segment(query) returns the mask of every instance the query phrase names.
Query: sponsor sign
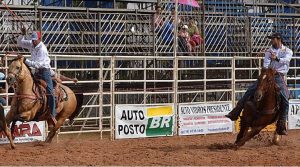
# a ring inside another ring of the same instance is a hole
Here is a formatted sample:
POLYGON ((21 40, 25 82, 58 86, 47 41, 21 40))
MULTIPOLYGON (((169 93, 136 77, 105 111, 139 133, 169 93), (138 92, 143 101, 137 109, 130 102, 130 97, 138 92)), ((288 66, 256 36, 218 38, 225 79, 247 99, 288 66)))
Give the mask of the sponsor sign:
MULTIPOLYGON (((16 143, 20 143, 38 141, 45 141, 46 135, 46 128, 45 121, 41 121, 39 122, 25 122, 27 123, 18 122, 16 123, 14 133, 15 138, 14 141, 16 143)), ((4 132, 2 130, 0 133, 0 144, 9 143, 9 142, 4 132)), ((7 114, 8 110, 5 110, 5 115, 7 114)))
POLYGON ((120 105, 116 105, 115 112, 115 133, 116 139, 127 138, 155 137, 158 136, 173 136, 174 126, 174 112, 172 106, 164 106, 152 107, 142 106, 120 105))
POLYGON ((233 122, 229 119, 224 116, 225 115, 232 110, 232 103, 228 103, 224 102, 226 103, 210 104, 209 103, 203 104, 197 104, 179 105, 179 135, 185 135, 206 134, 215 133, 232 132, 233 122))
POLYGON ((288 122, 288 129, 300 129, 300 101, 296 101, 292 100, 294 101, 290 101, 289 105, 288 122))

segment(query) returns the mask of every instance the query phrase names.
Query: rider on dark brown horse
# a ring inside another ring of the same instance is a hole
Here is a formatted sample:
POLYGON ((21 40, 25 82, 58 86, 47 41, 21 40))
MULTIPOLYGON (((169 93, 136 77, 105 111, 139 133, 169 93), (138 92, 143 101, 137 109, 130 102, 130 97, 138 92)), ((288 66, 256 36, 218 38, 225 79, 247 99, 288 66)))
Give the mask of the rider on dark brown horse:
MULTIPOLYGON (((271 41, 272 47, 268 49, 265 53, 264 62, 264 68, 270 68, 268 67, 274 68, 277 72, 275 76, 275 80, 280 88, 281 95, 280 110, 279 118, 277 122, 277 128, 276 130, 279 135, 287 135, 286 127, 286 123, 289 106, 288 95, 289 93, 286 85, 284 80, 284 76, 288 73, 289 69, 289 65, 293 54, 292 50, 291 50, 282 44, 282 37, 280 33, 275 33, 268 37, 271 41)), ((230 118, 233 121, 237 120, 240 114, 244 107, 245 102, 254 95, 257 85, 257 80, 253 85, 249 87, 245 94, 239 101, 236 106, 226 117, 230 118)))
POLYGON ((40 33, 38 32, 33 32, 31 36, 31 40, 26 40, 24 39, 24 35, 26 35, 26 29, 22 27, 21 32, 22 30, 22 34, 18 39, 18 45, 21 47, 28 49, 31 53, 31 60, 26 59, 25 62, 28 66, 35 68, 35 75, 46 82, 47 84, 46 90, 48 103, 51 113, 53 122, 56 123, 56 119, 55 119, 57 112, 56 114, 55 98, 53 94, 53 84, 52 82, 50 68, 51 68, 49 55, 46 47, 40 40, 40 33))

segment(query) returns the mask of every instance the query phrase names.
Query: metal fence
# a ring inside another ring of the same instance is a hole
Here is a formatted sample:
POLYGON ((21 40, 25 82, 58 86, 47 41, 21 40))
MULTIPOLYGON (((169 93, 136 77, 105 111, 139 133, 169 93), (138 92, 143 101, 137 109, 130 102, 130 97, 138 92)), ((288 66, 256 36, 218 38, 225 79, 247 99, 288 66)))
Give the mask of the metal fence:
MULTIPOLYGON (((28 55, 28 51, 17 47, 16 42, 21 22, 28 27, 29 31, 38 30, 42 32, 42 37, 50 53, 52 61, 52 67, 60 73, 70 77, 76 77, 80 80, 77 85, 66 82, 65 83, 77 91, 84 93, 84 104, 78 117, 72 126, 66 122, 59 134, 70 133, 99 132, 113 132, 114 105, 119 104, 173 104, 186 103, 220 101, 230 101, 234 104, 242 95, 245 90, 258 76, 262 61, 262 51, 270 46, 266 36, 275 31, 283 33, 285 44, 294 51, 294 55, 287 78, 287 82, 291 92, 291 98, 300 98, 299 77, 299 30, 300 25, 298 17, 280 18, 276 17, 242 16, 229 16, 217 14, 203 15, 202 11, 179 11, 178 16, 182 22, 175 25, 174 17, 169 6, 165 5, 159 17, 154 16, 154 11, 132 10, 122 10, 106 11, 102 9, 89 10, 76 8, 72 10, 59 8, 38 7, 34 10, 24 9, 13 9, 20 18, 12 17, 10 12, 0 10, 0 52, 2 56, 9 52, 18 52, 28 55), (183 49, 179 39, 180 26, 188 24, 191 17, 196 21, 196 25, 200 30, 203 42, 197 45, 194 51, 183 49), (161 19, 160 27, 154 25, 157 18, 161 19)), ((7 62, 3 67, 4 73, 7 68, 7 62)), ((1 95, 7 96, 12 95, 5 93, 1 95)))

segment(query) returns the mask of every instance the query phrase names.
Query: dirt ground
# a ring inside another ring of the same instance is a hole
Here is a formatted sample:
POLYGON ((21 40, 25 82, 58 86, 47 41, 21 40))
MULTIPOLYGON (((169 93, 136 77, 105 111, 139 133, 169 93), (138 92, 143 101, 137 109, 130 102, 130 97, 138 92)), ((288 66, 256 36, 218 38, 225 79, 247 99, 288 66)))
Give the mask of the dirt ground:
POLYGON ((0 165, 238 165, 300 165, 300 131, 289 131, 288 137, 283 137, 280 146, 271 145, 270 142, 271 137, 269 133, 265 132, 250 141, 243 147, 238 150, 231 149, 232 143, 237 135, 233 134, 221 134, 202 136, 204 135, 177 137, 146 138, 142 139, 131 139, 111 141, 108 139, 100 139, 99 135, 59 136, 59 142, 54 142, 50 145, 42 143, 35 143, 17 144, 17 149, 11 151, 9 145, 1 145, 0 150, 1 158, 0 165))

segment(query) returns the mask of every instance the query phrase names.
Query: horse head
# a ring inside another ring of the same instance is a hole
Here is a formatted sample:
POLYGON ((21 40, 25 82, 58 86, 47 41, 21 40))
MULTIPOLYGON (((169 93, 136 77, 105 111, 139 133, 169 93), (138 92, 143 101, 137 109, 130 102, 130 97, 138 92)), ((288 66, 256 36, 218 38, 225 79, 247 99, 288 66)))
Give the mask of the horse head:
POLYGON ((263 70, 262 68, 261 74, 258 79, 258 82, 256 91, 254 97, 256 102, 258 102, 262 100, 264 96, 270 89, 270 88, 274 87, 275 81, 275 77, 276 71, 274 69, 268 68, 269 69, 264 68, 263 70))
POLYGON ((17 58, 12 60, 12 62, 9 66, 8 71, 8 75, 6 79, 7 82, 9 86, 14 86, 12 85, 19 83, 17 82, 22 82, 27 76, 27 74, 25 68, 27 68, 25 64, 24 63, 24 57, 19 57, 17 58))

